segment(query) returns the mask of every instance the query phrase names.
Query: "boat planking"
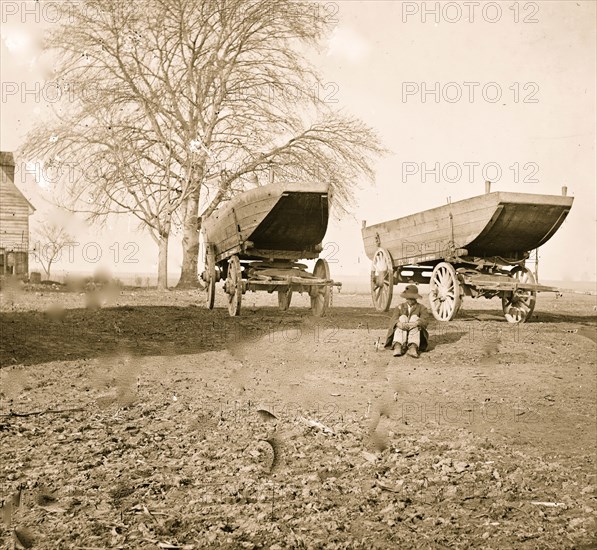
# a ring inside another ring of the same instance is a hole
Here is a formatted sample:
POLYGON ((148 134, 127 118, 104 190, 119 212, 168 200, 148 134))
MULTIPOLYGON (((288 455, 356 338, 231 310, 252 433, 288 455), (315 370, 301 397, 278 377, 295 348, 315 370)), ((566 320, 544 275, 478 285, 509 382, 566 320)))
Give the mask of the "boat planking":
POLYGON ((416 264, 433 263, 455 254, 459 256, 472 256, 481 258, 500 257, 515 261, 525 258, 528 252, 539 247, 549 240, 563 223, 572 206, 573 197, 554 195, 502 192, 491 192, 393 220, 362 227, 362 234, 365 252, 371 260, 379 248, 384 248, 390 253, 394 267, 416 264))
POLYGON ((242 260, 261 259, 316 259, 321 251, 321 244, 327 229, 329 214, 329 183, 275 183, 249 190, 237 196, 215 211, 203 224, 205 242, 213 246, 217 262, 236 255, 242 260))

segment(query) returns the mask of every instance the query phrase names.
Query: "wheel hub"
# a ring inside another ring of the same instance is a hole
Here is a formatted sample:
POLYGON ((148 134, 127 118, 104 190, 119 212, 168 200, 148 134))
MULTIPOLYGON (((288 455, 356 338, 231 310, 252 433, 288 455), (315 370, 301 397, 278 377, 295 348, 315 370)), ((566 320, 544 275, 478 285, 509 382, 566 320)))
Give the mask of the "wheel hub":
POLYGON ((374 282, 377 288, 383 286, 386 272, 379 272, 379 271, 374 274, 374 282))
POLYGON ((437 287, 436 295, 438 299, 442 302, 444 302, 448 297, 447 293, 447 289, 441 286, 437 287))

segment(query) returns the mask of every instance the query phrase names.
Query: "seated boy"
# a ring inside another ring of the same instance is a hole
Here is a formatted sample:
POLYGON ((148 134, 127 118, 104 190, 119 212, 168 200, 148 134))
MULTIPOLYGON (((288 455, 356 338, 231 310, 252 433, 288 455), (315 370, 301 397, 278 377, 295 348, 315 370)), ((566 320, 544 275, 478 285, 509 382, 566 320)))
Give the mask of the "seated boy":
POLYGON ((428 333, 427 328, 429 321, 429 313, 426 307, 416 301, 421 298, 418 292, 416 285, 408 285, 404 291, 400 294, 406 301, 397 306, 391 320, 386 339, 385 348, 389 348, 394 349, 394 356, 401 356, 406 353, 415 358, 419 357, 419 351, 426 351, 428 344, 428 333))

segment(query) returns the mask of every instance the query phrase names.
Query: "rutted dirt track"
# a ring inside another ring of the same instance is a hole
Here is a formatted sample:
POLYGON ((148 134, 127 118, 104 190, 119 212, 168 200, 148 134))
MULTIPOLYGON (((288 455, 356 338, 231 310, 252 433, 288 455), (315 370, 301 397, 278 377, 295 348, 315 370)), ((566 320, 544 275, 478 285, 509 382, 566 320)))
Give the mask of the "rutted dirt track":
POLYGON ((295 297, 289 312, 277 312, 272 296, 247 294, 240 318, 231 319, 219 301, 214 311, 206 310, 201 292, 123 291, 113 305, 86 309, 84 295, 40 291, 2 297, 0 441, 2 449, 0 495, 4 500, 0 537, 7 549, 31 536, 35 548, 426 548, 595 548, 596 520, 596 297, 573 294, 540 296, 533 322, 516 328, 504 322, 498 301, 467 301, 457 322, 430 325, 432 349, 417 360, 374 349, 374 342, 384 336, 389 315, 374 311, 367 296, 334 294, 334 307, 323 320, 310 316, 306 297, 295 297))

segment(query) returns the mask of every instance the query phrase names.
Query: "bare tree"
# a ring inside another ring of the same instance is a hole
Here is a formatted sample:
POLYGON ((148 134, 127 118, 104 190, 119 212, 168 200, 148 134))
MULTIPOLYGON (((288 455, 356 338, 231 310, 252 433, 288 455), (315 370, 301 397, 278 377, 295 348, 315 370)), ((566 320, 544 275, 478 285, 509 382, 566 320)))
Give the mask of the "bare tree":
POLYGON ((45 223, 36 230, 35 235, 37 242, 35 243, 34 256, 35 260, 41 265, 46 275, 46 279, 50 281, 52 264, 60 259, 63 249, 73 242, 73 237, 67 232, 65 228, 55 223, 45 223))
POLYGON ((167 253, 167 240, 174 222, 182 227, 184 253, 180 285, 196 285, 200 221, 211 214, 221 202, 249 187, 266 183, 270 174, 283 181, 291 177, 303 180, 325 179, 332 184, 337 206, 347 208, 358 179, 373 177, 372 158, 383 151, 374 132, 360 121, 335 110, 319 95, 325 84, 305 59, 306 48, 316 46, 333 23, 317 3, 280 0, 148 0, 141 5, 111 0, 88 0, 68 7, 68 21, 50 36, 49 46, 60 53, 56 71, 73 101, 52 123, 41 125, 30 137, 28 151, 52 162, 66 158, 96 166, 102 177, 76 179, 69 196, 79 199, 92 188, 91 215, 96 218, 112 211, 132 211, 157 237, 161 253, 167 253))

